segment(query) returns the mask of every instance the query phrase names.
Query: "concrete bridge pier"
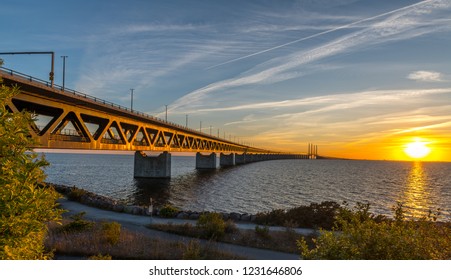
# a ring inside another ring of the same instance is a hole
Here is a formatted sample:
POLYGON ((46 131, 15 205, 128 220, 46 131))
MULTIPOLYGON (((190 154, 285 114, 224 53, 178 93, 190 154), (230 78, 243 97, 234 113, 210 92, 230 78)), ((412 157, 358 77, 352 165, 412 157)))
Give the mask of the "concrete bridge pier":
POLYGON ((212 153, 209 155, 204 155, 198 152, 197 154, 196 152, 196 169, 216 169, 217 167, 217 157, 216 153, 212 153))
POLYGON ((144 152, 140 151, 136 151, 134 159, 134 178, 171 178, 171 154, 167 152, 164 152, 157 157, 153 157, 147 156, 144 152))
POLYGON ((223 153, 220 153, 220 166, 235 166, 236 163, 235 158, 236 160, 235 153, 232 153, 228 155, 227 155, 223 153))
POLYGON ((245 164, 247 162, 246 159, 246 153, 241 154, 237 154, 236 152, 235 157, 235 164, 237 165, 241 164, 245 164))

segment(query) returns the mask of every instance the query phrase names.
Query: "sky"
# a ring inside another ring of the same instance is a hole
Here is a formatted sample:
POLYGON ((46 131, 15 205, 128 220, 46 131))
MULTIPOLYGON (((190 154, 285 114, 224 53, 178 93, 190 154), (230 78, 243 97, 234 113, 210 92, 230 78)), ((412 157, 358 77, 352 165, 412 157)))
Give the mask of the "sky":
MULTIPOLYGON (((167 105, 169 121, 191 127, 238 142, 278 151, 307 152, 308 143, 316 144, 320 155, 358 159, 410 160, 403 150, 409 142, 420 141, 432 151, 422 160, 451 161, 451 0, 310 0, 250 1, 114 0, 71 0, 63 1, 3 0, 0 9, 0 52, 39 51, 54 51, 56 55, 55 68, 55 83, 62 84, 62 56, 67 56, 65 86, 130 108, 131 98, 130 89, 134 89, 133 108, 164 119, 167 105)), ((51 59, 45 55, 2 56, 5 67, 47 80, 51 59)))

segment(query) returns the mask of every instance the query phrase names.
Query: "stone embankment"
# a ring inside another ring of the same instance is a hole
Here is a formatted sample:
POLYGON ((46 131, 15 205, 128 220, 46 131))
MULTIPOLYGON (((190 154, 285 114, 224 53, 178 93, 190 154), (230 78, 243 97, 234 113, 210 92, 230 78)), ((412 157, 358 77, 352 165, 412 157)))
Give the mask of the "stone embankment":
MULTIPOLYGON (((113 199, 90 192, 80 188, 53 184, 46 184, 50 186, 53 186, 56 191, 62 194, 71 200, 90 206, 102 209, 117 212, 122 212, 135 215, 157 216, 161 216, 165 218, 171 218, 197 220, 202 214, 208 212, 182 211, 171 208, 172 215, 163 214, 163 212, 168 212, 163 208, 144 206, 123 204, 113 199)), ((237 213, 234 212, 230 213, 220 213, 223 217, 224 220, 232 220, 236 222, 242 221, 243 222, 254 222, 256 218, 256 215, 237 213)))

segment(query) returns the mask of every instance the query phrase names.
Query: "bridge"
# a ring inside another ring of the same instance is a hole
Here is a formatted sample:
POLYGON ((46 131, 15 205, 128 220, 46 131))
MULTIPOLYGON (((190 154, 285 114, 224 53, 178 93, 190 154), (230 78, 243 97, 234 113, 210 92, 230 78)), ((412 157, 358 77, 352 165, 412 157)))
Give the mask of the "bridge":
POLYGON ((220 166, 227 166, 264 160, 279 159, 308 159, 317 157, 317 150, 314 146, 309 144, 308 154, 288 154, 250 146, 234 142, 173 123, 73 90, 9 69, 0 67, 0 77, 4 85, 11 87, 17 86, 20 92, 7 105, 7 109, 12 112, 27 111, 33 114, 35 121, 31 125, 31 134, 37 141, 37 145, 31 148, 59 149, 108 150, 135 151, 134 177, 161 178, 171 177, 171 152, 196 152, 196 169, 217 169, 217 153, 220 153, 220 166), (158 157, 147 156, 146 151, 162 152, 158 157))

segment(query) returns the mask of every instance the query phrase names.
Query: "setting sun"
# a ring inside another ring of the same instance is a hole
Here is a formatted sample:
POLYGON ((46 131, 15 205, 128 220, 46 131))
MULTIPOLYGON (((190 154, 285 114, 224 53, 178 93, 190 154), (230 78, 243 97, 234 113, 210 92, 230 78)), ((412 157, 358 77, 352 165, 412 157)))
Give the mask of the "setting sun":
POLYGON ((405 147, 404 152, 410 157, 416 159, 424 158, 425 157, 430 153, 431 149, 427 147, 427 143, 423 142, 418 139, 417 138, 414 142, 408 143, 405 147))

